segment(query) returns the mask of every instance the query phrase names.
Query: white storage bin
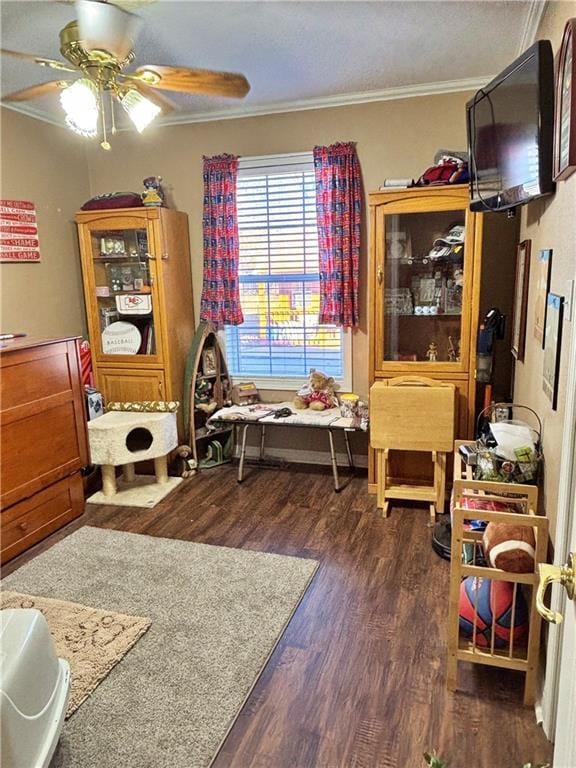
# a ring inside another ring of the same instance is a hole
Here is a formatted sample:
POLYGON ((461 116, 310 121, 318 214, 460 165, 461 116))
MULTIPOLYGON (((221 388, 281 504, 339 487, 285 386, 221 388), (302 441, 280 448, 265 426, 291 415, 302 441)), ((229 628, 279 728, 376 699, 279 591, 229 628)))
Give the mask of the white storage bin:
POLYGON ((47 623, 41 612, 35 609, 6 609, 0 612, 0 657, 1 765, 5 768, 45 768, 49 763, 56 747, 64 720, 70 689, 70 670, 68 662, 57 657, 47 623))

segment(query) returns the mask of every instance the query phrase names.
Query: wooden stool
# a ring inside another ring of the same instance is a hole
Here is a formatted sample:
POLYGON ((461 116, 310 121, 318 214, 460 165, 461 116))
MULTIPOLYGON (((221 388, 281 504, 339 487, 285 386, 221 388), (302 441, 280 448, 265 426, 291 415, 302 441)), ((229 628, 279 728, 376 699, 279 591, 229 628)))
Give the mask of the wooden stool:
POLYGON ((431 523, 435 523, 435 515, 443 508, 445 497, 446 454, 452 451, 454 441, 456 389, 455 385, 423 377, 405 376, 376 382, 370 389, 370 417, 371 445, 376 451, 377 495, 377 506, 382 509, 383 518, 388 516, 390 499, 394 499, 429 502, 431 523), (389 450, 430 452, 434 469, 433 485, 402 484, 389 482, 389 450))

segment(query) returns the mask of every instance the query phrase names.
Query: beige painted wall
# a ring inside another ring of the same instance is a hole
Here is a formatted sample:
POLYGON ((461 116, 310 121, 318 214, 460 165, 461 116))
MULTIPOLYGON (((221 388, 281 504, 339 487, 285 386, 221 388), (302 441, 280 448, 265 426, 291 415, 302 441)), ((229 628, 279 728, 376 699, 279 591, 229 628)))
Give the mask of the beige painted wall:
MULTIPOLYGON (((376 190, 385 177, 416 177, 432 163, 435 152, 440 148, 462 149, 466 146, 464 104, 470 94, 459 93, 368 104, 215 122, 159 128, 140 137, 127 132, 115 137, 113 151, 109 154, 95 148, 87 152, 91 194, 128 189, 140 190, 143 177, 153 174, 162 176, 176 206, 189 214, 195 307, 199 308, 202 280, 202 156, 227 152, 245 156, 262 155, 312 150, 314 145, 350 140, 356 142, 366 191, 376 190)), ((361 326, 353 335, 353 388, 362 395, 368 395, 368 376, 366 247, 363 249, 361 274, 361 326)))
MULTIPOLYGON (((540 342, 535 339, 533 333, 533 319, 536 296, 534 280, 530 280, 525 358, 524 362, 516 364, 514 401, 531 407, 539 414, 543 422, 543 446, 545 458, 545 473, 543 493, 543 508, 551 520, 551 541, 555 539, 556 510, 558 497, 559 466, 567 375, 568 343, 576 317, 570 323, 565 319, 563 326, 563 338, 559 386, 558 408, 554 412, 542 389, 543 352, 540 342)), ((551 291, 568 298, 571 282, 576 276, 576 172, 569 179, 558 183, 555 194, 525 206, 522 211, 520 238, 531 240, 531 270, 534 268, 539 249, 553 248, 551 279, 551 291)), ((566 19, 576 16, 576 2, 553 2, 548 4, 538 31, 538 39, 551 39, 555 53, 558 49, 566 19)))
POLYGON ((42 262, 36 263, 5 263, 0 265, 0 327, 3 332, 24 332, 32 336, 53 337, 64 335, 81 335, 85 333, 84 303, 82 295, 80 263, 73 214, 89 196, 87 170, 83 141, 67 130, 38 121, 6 109, 1 110, 1 174, 0 189, 2 197, 33 201, 36 206, 42 262))

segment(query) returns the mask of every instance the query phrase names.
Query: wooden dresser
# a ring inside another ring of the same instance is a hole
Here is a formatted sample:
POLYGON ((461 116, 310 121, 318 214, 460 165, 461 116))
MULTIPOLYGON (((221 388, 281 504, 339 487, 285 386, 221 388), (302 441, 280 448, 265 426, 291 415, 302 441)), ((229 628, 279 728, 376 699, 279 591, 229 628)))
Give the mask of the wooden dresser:
POLYGON ((1 563, 10 560, 81 514, 84 508, 83 484, 80 469, 88 464, 84 393, 80 377, 77 338, 63 338, 52 340, 19 339, 0 343, 0 383, 1 389, 0 412, 0 483, 1 563))

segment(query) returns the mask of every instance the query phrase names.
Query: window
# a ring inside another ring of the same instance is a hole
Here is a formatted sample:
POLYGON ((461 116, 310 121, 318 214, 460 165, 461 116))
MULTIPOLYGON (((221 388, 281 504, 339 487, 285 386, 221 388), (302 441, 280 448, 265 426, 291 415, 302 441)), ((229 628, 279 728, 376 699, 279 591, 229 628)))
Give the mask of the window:
POLYGON ((263 388, 289 388, 301 384, 313 367, 343 383, 345 379, 346 336, 339 327, 318 324, 320 302, 318 248, 315 206, 315 182, 312 152, 298 155, 240 159, 237 196, 239 236, 239 281, 244 323, 238 327, 227 326, 225 332, 228 366, 233 377, 254 380, 263 388))

